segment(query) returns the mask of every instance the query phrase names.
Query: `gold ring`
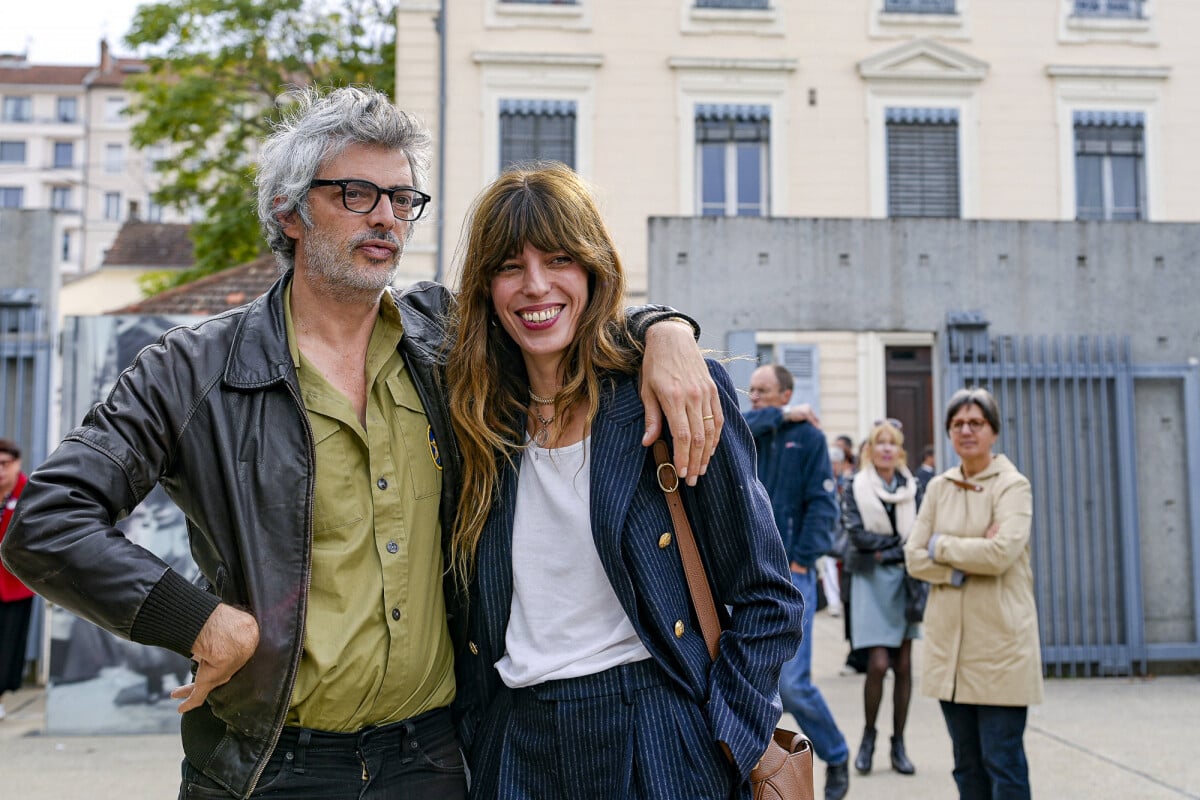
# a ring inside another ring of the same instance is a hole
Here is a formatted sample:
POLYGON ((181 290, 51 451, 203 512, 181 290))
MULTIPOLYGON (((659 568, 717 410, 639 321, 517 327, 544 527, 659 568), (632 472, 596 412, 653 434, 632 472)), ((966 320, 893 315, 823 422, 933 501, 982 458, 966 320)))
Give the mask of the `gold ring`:
POLYGON ((710 420, 714 419, 714 415, 707 415, 702 417, 702 420, 710 420))

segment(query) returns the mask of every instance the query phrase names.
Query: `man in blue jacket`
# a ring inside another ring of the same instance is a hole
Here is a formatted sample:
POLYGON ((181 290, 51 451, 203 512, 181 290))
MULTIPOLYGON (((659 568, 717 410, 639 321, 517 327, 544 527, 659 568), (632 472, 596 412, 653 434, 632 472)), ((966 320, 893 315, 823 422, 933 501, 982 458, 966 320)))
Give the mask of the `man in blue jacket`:
POLYGON ((812 421, 807 407, 789 405, 794 383, 792 374, 781 365, 766 365, 754 370, 750 385, 751 410, 744 415, 755 438, 758 456, 757 472, 770 497, 776 521, 790 561, 792 582, 804 597, 803 640, 794 658, 782 667, 779 688, 784 709, 793 715, 812 743, 817 756, 827 763, 825 800, 840 800, 848 793, 848 746, 819 690, 811 683, 812 617, 817 606, 816 561, 830 548, 839 514, 826 438, 812 421))

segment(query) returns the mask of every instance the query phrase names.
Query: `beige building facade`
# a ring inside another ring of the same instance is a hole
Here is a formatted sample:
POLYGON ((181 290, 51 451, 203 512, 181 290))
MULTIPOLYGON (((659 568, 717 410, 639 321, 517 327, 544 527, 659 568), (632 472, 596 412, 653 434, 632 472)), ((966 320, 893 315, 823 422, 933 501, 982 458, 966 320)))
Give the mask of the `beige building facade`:
MULTIPOLYGON (((957 162, 952 174, 958 207, 939 215, 973 219, 1077 219, 1076 124, 1137 129, 1141 159, 1135 218, 1157 221, 1196 220, 1199 207, 1191 193, 1200 178, 1200 158, 1191 152, 1192 133, 1200 123, 1194 36, 1200 29, 1200 5, 1184 0, 848 0, 833 3, 798 0, 581 0, 549 3, 485 0, 448 4, 440 30, 445 31, 445 104, 439 104, 439 3, 402 0, 398 19, 397 104, 421 115, 442 138, 444 172, 435 204, 444 217, 443 262, 447 267, 471 198, 502 169, 506 152, 569 153, 571 165, 596 184, 630 273, 633 297, 646 292, 646 218, 711 213, 814 217, 888 217, 889 211, 889 120, 949 124, 957 162), (724 167, 725 175, 706 174, 703 138, 730 145, 724 163, 712 154, 708 166, 724 167), (756 123, 761 130, 712 131, 725 121, 756 123), (570 117, 570 133, 545 132, 558 116, 570 117), (521 125, 544 137, 523 147, 521 125)), ((417 246, 432 256, 434 230, 425 230, 417 246)))
MULTIPOLYGON (((426 119, 441 147, 433 181, 437 219, 417 234, 406 260, 409 280, 441 273, 453 280, 454 252, 473 196, 515 156, 564 159, 594 184, 629 274, 631 301, 648 298, 648 220, 655 217, 737 215, 824 218, 938 217, 967 220, 1106 220, 1187 221, 1199 218, 1200 159, 1191 144, 1200 123, 1200 62, 1194 56, 1200 5, 1189 0, 707 0, 517 2, 488 0, 448 3, 402 0, 398 17, 397 104, 426 119)), ((795 329, 757 330, 757 349, 764 358, 783 358, 797 344, 820 356, 801 360, 819 370, 820 402, 830 430, 860 436, 889 409, 885 361, 907 349, 936 360, 935 332, 812 332, 797 318, 795 329)), ((754 280, 753 259, 728 268, 729 281, 754 280)))

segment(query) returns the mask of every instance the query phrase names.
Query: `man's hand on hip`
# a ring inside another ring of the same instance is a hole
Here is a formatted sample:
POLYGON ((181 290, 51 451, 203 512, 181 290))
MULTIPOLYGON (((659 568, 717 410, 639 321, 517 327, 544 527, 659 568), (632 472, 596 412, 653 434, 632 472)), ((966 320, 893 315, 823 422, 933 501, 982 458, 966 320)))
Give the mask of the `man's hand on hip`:
POLYGON ((259 644, 259 626, 253 616, 232 606, 222 603, 214 611, 204 625, 193 646, 193 658, 199 663, 194 682, 171 691, 171 698, 183 700, 177 710, 184 713, 202 705, 211 691, 227 682, 252 656, 259 644))

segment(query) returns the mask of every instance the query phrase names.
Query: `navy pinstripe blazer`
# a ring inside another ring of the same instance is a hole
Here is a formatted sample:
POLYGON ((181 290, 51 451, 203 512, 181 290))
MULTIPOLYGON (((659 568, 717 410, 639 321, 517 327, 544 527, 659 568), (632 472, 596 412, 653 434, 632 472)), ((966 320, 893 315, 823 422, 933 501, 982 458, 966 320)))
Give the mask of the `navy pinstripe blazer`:
MULTIPOLYGON (((800 642, 803 601, 791 583, 785 554, 766 492, 757 479, 754 442, 739 411, 731 381, 721 366, 710 359, 709 368, 720 392, 726 425, 707 472, 694 488, 681 487, 718 605, 732 606, 732 615, 725 621, 718 660, 711 662, 693 612, 677 546, 659 547, 661 534, 673 530, 665 500, 657 482, 652 453, 641 445, 645 414, 632 377, 620 376, 604 394, 591 431, 590 513, 593 536, 600 559, 619 600, 645 647, 664 672, 703 709, 714 739, 728 744, 743 782, 766 747, 781 713, 777 690, 780 666, 793 656, 800 642), (676 622, 684 621, 684 635, 676 637, 676 622)), ((511 549, 517 470, 504 469, 495 504, 480 541, 467 614, 468 641, 456 659, 458 690, 456 706, 465 751, 491 763, 502 742, 487 713, 498 693, 505 690, 493 665, 503 655, 512 595, 511 549)))

